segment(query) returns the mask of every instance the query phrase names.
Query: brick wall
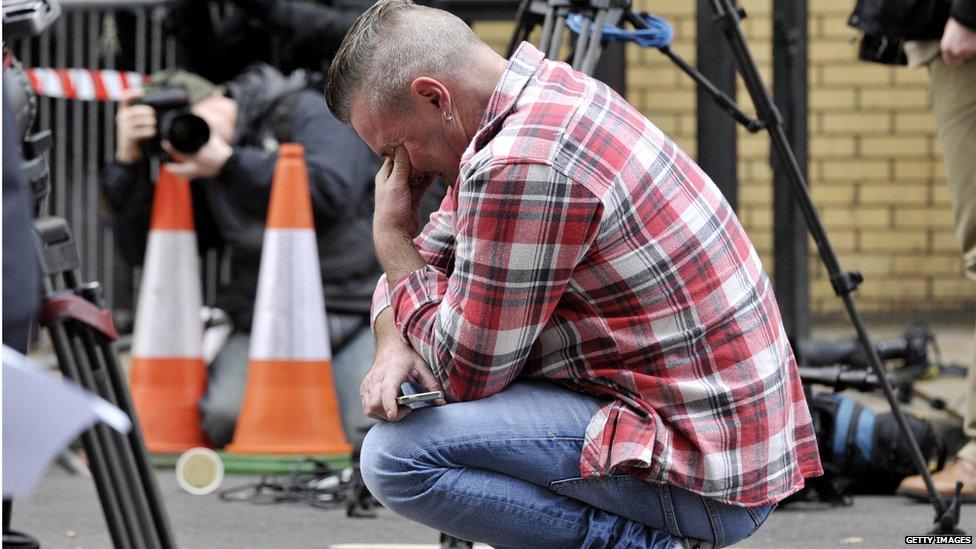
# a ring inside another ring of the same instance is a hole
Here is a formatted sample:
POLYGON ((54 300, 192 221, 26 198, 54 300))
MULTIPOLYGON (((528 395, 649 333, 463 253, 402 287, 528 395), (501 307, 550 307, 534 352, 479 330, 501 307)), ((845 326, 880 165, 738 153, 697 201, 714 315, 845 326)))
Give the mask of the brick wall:
MULTIPOLYGON (((976 285, 963 277, 945 184, 945 173, 930 107, 925 69, 891 68, 857 61, 853 30, 845 25, 854 0, 820 0, 809 3, 809 77, 810 184, 831 240, 845 268, 862 270, 868 280, 857 293, 857 301, 864 311, 874 313, 972 310, 976 303, 976 285)), ((659 52, 628 45, 627 98, 692 155, 696 150, 695 87, 692 81, 659 52)), ((771 171, 768 165, 769 139, 765 133, 751 135, 739 129, 739 215, 768 268, 772 270, 772 205, 771 171)), ((668 19, 676 31, 672 49, 690 62, 695 63, 695 4, 689 0, 636 0, 635 10, 649 10, 668 19)), ((764 79, 771 86, 771 0, 740 0, 749 15, 742 24, 764 79)), ((841 303, 835 298, 811 243, 811 308, 821 316, 841 313, 841 303)), ((512 23, 477 23, 474 30, 500 52, 504 51, 512 29, 512 23)), ((754 112, 745 89, 740 85, 737 99, 746 112, 754 112)))

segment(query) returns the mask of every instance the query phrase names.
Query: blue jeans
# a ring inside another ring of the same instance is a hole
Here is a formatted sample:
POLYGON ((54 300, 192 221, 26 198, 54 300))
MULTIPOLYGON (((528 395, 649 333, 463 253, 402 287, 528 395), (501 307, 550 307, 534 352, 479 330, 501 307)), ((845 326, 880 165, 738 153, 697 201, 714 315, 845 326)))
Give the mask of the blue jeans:
MULTIPOLYGON (((246 386, 248 369, 249 333, 233 332, 208 369, 208 383, 206 393, 200 400, 201 425, 209 441, 216 447, 222 447, 231 442, 246 386)), ((340 405, 340 413, 347 440, 355 446, 361 442, 365 431, 376 421, 364 415, 358 392, 360 384, 372 365, 375 348, 373 335, 370 329, 364 329, 333 355, 333 376, 340 405)))
POLYGON ((733 544, 754 533, 775 507, 771 505, 753 509, 725 504, 667 484, 646 483, 626 474, 598 479, 581 479, 579 462, 586 426, 601 401, 545 382, 519 382, 487 399, 416 410, 399 423, 379 423, 367 434, 362 451, 362 474, 368 487, 381 503, 404 517, 463 539, 485 542, 495 547, 676 547, 680 538, 690 538, 721 546, 733 544))

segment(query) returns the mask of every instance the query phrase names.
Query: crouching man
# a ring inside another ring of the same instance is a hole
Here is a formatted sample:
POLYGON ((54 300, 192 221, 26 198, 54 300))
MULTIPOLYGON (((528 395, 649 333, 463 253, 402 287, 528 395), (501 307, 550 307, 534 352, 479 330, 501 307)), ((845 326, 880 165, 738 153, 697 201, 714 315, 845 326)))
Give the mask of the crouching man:
POLYGON ((779 502, 822 471, 810 418, 770 283, 746 234, 713 183, 669 138, 605 85, 523 44, 509 61, 498 56, 455 16, 403 0, 382 0, 365 12, 349 31, 329 71, 326 96, 331 110, 387 161, 376 176, 375 247, 385 273, 374 296, 375 363, 360 388, 364 410, 382 421, 367 435, 361 460, 367 485, 385 505, 408 518, 453 535, 499 547, 672 547, 690 539, 724 547, 753 534, 779 502), (396 405, 397 387, 411 379, 430 389, 443 389, 449 404, 415 411, 396 405), (438 175, 453 183, 440 207, 416 240, 418 198, 438 175))

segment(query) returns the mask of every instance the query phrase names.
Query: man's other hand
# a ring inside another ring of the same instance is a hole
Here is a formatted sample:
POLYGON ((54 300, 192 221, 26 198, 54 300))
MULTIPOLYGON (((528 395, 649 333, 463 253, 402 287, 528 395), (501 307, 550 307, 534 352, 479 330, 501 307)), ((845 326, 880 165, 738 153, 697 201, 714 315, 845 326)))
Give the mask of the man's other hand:
POLYGON ((163 141, 162 145, 164 149, 175 162, 167 163, 167 168, 173 175, 191 180, 196 179, 211 179, 219 175, 224 166, 233 153, 233 148, 225 141, 212 132, 210 139, 196 154, 191 156, 183 155, 173 149, 169 142, 163 141))
POLYGON ((145 105, 134 105, 132 104, 143 96, 143 90, 136 88, 131 88, 123 92, 116 118, 116 160, 122 164, 132 164, 140 160, 141 154, 139 143, 156 135, 156 116, 152 107, 145 105))
MULTIPOLYGON (((389 311, 384 311, 377 320, 377 341, 375 359, 372 367, 360 386, 360 396, 364 412, 367 416, 384 421, 397 422, 412 411, 408 406, 398 406, 396 400, 400 387, 405 381, 411 381, 423 387, 425 391, 441 391, 442 387, 423 358, 399 337, 390 317, 389 311)), ((437 399, 433 404, 445 404, 444 399, 437 399)))
POLYGON ((949 67, 954 67, 976 56, 976 30, 971 29, 961 24, 953 18, 949 18, 944 31, 940 46, 943 58, 946 63, 949 67))

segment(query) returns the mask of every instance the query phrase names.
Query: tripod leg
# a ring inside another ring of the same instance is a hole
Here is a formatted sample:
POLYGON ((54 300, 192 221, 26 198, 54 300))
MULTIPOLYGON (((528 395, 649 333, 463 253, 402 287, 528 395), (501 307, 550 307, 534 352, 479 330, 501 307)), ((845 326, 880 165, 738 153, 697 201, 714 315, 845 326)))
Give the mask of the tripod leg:
POLYGON ((98 347, 103 369, 107 375, 115 396, 115 404, 133 420, 133 426, 127 438, 129 448, 145 494, 160 543, 164 549, 169 549, 175 546, 166 512, 162 505, 162 501, 145 445, 123 374, 110 343, 103 340, 98 347))
POLYGON ((607 23, 608 15, 606 10, 600 10, 594 19, 593 27, 587 50, 584 56, 581 71, 587 74, 592 74, 601 55, 603 50, 602 43, 603 26, 607 23))
MULTIPOLYGON (((135 520, 135 524, 146 546, 154 549, 159 547, 159 537, 150 510, 147 491, 137 470, 134 454, 125 436, 104 427, 104 441, 110 449, 110 459, 117 460, 122 482, 118 486, 119 491, 130 502, 135 520)), ((84 353, 90 367, 81 374, 92 386, 98 394, 113 404, 118 406, 118 399, 107 370, 105 362, 99 352, 100 348, 93 333, 86 328, 81 326, 73 336, 80 353, 84 353)))
MULTIPOLYGON (((97 424, 93 429, 98 446, 108 466, 117 500, 131 537, 132 547, 151 547, 146 541, 147 533, 144 528, 143 514, 144 510, 133 493, 136 487, 132 483, 132 477, 127 467, 127 461, 119 446, 119 435, 113 430, 103 424, 97 424)), ((77 327, 69 323, 65 326, 78 366, 77 370, 82 386, 100 396, 106 397, 93 371, 94 367, 83 341, 83 336, 78 333, 77 327)))
POLYGON ((532 15, 529 8, 532 0, 522 0, 518 9, 516 16, 516 29, 513 33, 507 48, 506 58, 511 58, 517 48, 521 42, 527 40, 529 34, 531 30, 535 25, 532 21, 532 15))
POLYGON ((104 425, 98 425, 84 434, 82 438, 92 463, 92 470, 98 494, 116 548, 143 547, 168 549, 174 546, 165 512, 128 394, 128 390, 110 342, 116 337, 114 326, 102 301, 97 283, 81 284, 77 272, 79 267, 78 254, 66 221, 60 218, 46 217, 34 221, 37 248, 45 276, 44 283, 46 300, 40 316, 43 324, 48 327, 61 369, 65 376, 116 405, 131 418, 134 425, 128 437, 121 436, 104 425))
POLYGON ((539 49, 544 52, 548 51, 551 43, 555 20, 555 8, 551 8, 546 11, 543 24, 542 36, 539 43, 539 49))
MULTIPOLYGON (((128 522, 125 520, 116 489, 116 485, 103 452, 103 448, 93 427, 81 435, 82 442, 90 462, 96 489, 115 548, 133 547, 132 536, 128 522)), ((62 323, 49 326, 49 331, 62 373, 69 379, 88 389, 82 382, 78 366, 75 362, 68 335, 62 323)))
POLYGON ((588 14, 584 14, 584 16, 580 32, 575 45, 572 63, 572 67, 577 70, 581 70, 582 62, 585 52, 588 47, 592 24, 592 20, 588 14))
POLYGON ((565 23, 567 11, 563 8, 559 8, 556 13, 552 39, 549 46, 547 57, 551 59, 558 59, 559 51, 562 45, 563 38, 566 31, 565 23))

